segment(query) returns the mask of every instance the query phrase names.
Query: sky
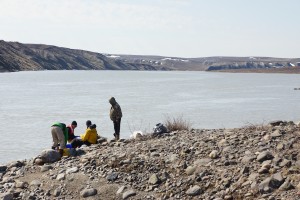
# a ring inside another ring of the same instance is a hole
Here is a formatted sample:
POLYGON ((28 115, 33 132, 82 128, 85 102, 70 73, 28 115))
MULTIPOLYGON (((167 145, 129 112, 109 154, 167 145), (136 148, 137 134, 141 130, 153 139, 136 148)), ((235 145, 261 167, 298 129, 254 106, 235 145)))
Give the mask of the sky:
POLYGON ((215 56, 258 56, 300 58, 300 0, 0 0, 0 39, 7 41, 17 41, 23 43, 45 44, 76 49, 80 49, 102 53, 117 54, 152 55, 158 55, 172 57, 186 57, 184 58, 215 56))

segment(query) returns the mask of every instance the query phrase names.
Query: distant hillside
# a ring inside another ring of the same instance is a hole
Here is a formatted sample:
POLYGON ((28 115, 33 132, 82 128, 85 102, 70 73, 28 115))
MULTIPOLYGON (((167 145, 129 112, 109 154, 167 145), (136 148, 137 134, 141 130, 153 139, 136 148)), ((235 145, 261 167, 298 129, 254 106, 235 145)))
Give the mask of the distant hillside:
POLYGON ((256 69, 294 67, 300 66, 300 58, 279 58, 257 57, 211 57, 189 58, 154 56, 132 55, 108 54, 104 54, 81 50, 72 49, 40 44, 24 44, 16 42, 7 42, 0 39, 0 72, 28 71, 43 70, 167 70, 212 71, 244 69, 256 69))
POLYGON ((190 58, 171 57, 153 56, 129 55, 112 55, 108 54, 107 56, 121 61, 126 62, 144 64, 150 64, 156 66, 163 66, 166 68, 174 70, 180 70, 211 71, 215 71, 237 69, 260 69, 277 68, 296 67, 300 67, 300 58, 283 58, 261 57, 212 57, 190 58))
POLYGON ((33 44, 24 44, 16 42, 6 42, 0 39, 0 72, 28 71, 43 70, 163 70, 161 66, 155 66, 148 64, 130 63, 126 63, 119 60, 114 59, 104 56, 103 54, 80 50, 71 49, 58 47, 54 46, 33 44))

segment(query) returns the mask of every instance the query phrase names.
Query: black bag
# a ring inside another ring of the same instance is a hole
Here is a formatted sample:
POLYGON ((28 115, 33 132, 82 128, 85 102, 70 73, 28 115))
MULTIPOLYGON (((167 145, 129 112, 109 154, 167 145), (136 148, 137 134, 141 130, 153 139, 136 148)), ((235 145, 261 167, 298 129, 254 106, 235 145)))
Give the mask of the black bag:
POLYGON ((156 125, 153 129, 154 133, 157 134, 161 134, 169 132, 167 130, 167 129, 163 124, 160 123, 156 124, 156 125))

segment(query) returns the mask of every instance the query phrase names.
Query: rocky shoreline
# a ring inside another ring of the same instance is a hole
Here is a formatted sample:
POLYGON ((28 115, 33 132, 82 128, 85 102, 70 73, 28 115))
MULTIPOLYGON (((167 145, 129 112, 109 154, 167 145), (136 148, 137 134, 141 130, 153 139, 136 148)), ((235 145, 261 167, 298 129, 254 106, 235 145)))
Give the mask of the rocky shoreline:
POLYGON ((230 129, 193 129, 189 131, 180 131, 168 133, 159 137, 143 136, 133 140, 108 141, 104 138, 99 139, 99 144, 88 147, 83 147, 75 151, 76 156, 64 157, 57 161, 56 154, 50 150, 46 150, 39 156, 30 160, 16 161, 0 166, 0 198, 7 199, 205 199, 209 200, 252 199, 300 199, 300 192, 300 125, 293 122, 277 121, 266 125, 251 125, 240 128, 230 129))

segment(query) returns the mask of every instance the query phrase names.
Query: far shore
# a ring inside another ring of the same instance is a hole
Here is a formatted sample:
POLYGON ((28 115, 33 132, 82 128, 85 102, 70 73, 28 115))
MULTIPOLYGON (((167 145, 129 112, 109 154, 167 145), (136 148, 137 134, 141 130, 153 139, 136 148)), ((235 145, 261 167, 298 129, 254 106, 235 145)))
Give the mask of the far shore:
POLYGON ((274 73, 291 74, 300 74, 300 67, 287 67, 285 68, 274 68, 256 69, 231 69, 221 70, 207 71, 210 72, 218 72, 235 73, 274 73))

